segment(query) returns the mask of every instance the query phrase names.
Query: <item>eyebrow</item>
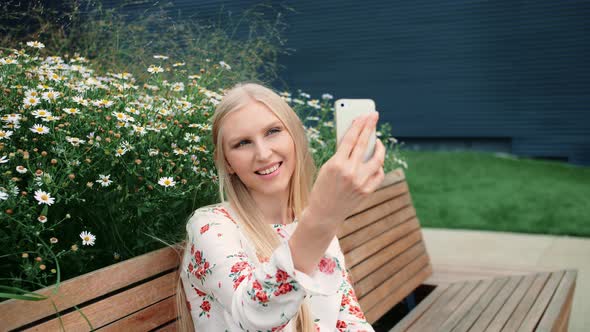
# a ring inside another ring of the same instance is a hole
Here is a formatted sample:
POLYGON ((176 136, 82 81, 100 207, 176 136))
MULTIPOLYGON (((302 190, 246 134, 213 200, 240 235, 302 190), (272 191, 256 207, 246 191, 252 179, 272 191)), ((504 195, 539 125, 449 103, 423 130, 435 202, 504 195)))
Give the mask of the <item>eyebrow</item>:
MULTIPOLYGON (((246 136, 241 136, 239 137, 231 138, 228 140, 228 144, 232 147, 235 143, 239 142, 244 139, 249 138, 246 136)), ((263 132, 265 132, 273 127, 278 126, 282 126, 282 122, 278 120, 277 120, 264 127, 263 132)))

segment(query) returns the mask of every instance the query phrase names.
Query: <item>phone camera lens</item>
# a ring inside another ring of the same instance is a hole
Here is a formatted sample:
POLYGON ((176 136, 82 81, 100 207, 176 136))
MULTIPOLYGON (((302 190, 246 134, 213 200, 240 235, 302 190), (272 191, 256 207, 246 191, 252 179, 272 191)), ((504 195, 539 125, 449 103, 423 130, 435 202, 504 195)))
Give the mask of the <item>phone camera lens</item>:
POLYGON ((341 107, 344 107, 344 103, 341 103, 341 107))

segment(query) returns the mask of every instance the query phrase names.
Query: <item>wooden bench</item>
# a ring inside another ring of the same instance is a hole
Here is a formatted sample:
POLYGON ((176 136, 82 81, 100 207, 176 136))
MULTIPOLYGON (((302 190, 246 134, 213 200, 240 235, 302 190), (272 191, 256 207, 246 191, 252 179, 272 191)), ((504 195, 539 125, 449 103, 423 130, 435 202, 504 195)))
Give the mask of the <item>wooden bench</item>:
MULTIPOLYGON (((360 304, 369 322, 374 323, 422 285, 431 285, 435 288, 394 327, 392 331, 566 331, 575 287, 576 270, 534 272, 457 266, 432 267, 403 172, 397 170, 388 173, 382 186, 373 194, 348 218, 338 235, 360 304)), ((172 248, 164 248, 63 282, 55 295, 52 286, 37 292, 51 297, 55 307, 48 301, 31 302, 11 300, 0 303, 0 331, 58 331, 62 323, 66 331, 90 331, 89 321, 97 331, 177 331, 175 308, 176 278, 179 256, 172 248), (55 308, 59 310, 59 319, 55 314, 55 308), (81 309, 86 319, 75 309, 81 309)))

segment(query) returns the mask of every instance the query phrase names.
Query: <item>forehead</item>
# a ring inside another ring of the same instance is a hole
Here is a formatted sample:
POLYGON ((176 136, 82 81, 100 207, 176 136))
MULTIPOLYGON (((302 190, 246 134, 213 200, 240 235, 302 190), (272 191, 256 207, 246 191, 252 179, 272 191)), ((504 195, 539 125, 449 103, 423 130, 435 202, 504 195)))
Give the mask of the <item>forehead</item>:
POLYGON ((232 112, 225 117, 223 125, 223 137, 226 142, 236 138, 254 135, 261 130, 274 123, 277 122, 281 123, 280 119, 265 105, 260 102, 252 102, 237 110, 232 112))

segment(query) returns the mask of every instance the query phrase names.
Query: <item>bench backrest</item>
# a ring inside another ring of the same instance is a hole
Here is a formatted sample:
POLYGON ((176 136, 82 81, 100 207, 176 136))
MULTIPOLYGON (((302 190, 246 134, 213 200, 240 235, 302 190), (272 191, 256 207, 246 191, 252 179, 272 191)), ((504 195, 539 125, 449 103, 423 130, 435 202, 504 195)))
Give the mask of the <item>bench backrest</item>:
MULTIPOLYGON (((176 273, 180 256, 171 248, 164 248, 63 282, 56 294, 51 295, 55 288, 51 287, 36 292, 51 297, 61 316, 56 318, 54 305, 47 300, 35 302, 8 300, 0 303, 0 331, 19 329, 46 331, 60 330, 60 320, 67 331, 90 330, 86 318, 92 323, 93 328, 99 331, 145 331, 149 330, 176 331, 175 314, 176 273), (81 308, 86 320, 74 307, 81 308)), ((403 171, 399 169, 387 174, 382 186, 365 200, 346 221, 338 235, 361 307, 365 313, 369 322, 373 323, 408 295, 433 273, 403 171)))
POLYGON ((359 302, 369 322, 373 323, 411 293, 432 274, 432 266, 424 244, 419 222, 410 195, 403 171, 399 169, 387 174, 381 188, 367 198, 353 214, 346 221, 338 235, 340 242, 359 302))

